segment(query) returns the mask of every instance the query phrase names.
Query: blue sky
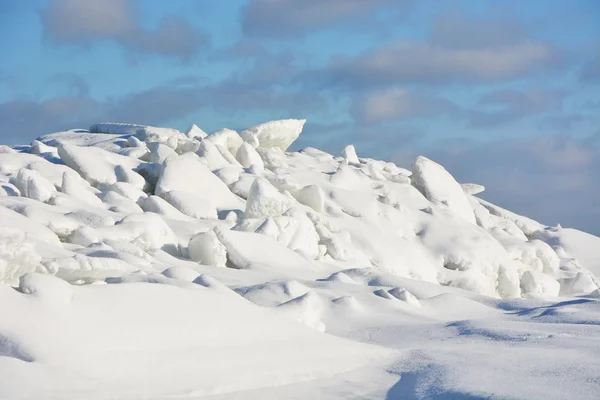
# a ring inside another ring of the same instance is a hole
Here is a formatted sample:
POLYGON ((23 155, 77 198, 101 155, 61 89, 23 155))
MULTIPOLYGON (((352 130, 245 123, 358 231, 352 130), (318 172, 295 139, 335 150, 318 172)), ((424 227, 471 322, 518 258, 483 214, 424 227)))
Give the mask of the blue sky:
POLYGON ((596 0, 463 1, 403 0, 137 0, 0 0, 0 142, 10 144, 28 143, 40 134, 109 120, 185 128, 194 122, 209 132, 224 127, 239 129, 267 120, 290 117, 309 119, 305 131, 295 147, 315 146, 336 154, 348 143, 354 143, 360 156, 389 159, 407 167, 421 153, 445 165, 459 180, 484 184, 488 188, 482 197, 551 225, 558 223, 600 234, 600 5, 596 0))

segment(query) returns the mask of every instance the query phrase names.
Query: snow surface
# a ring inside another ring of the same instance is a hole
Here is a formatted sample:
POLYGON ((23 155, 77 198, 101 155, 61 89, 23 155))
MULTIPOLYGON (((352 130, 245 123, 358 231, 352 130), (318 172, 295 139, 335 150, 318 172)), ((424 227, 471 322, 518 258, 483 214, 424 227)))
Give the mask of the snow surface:
POLYGON ((174 129, 110 122, 42 136, 27 146, 0 146, 0 399, 101 399, 246 398, 409 399, 500 398, 523 399, 596 399, 600 390, 600 238, 572 229, 546 226, 475 197, 484 187, 473 183, 459 183, 439 164, 420 156, 408 170, 393 163, 358 157, 354 145, 345 146, 339 158, 314 148, 285 152, 302 131, 305 120, 283 120, 264 123, 238 132, 226 128, 209 135, 194 124, 185 134, 174 129))

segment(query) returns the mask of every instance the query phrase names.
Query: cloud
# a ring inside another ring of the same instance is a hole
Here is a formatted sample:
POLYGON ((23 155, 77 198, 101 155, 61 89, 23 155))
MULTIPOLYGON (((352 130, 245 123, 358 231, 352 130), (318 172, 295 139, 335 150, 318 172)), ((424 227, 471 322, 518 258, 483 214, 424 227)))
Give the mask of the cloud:
POLYGON ((600 81, 600 44, 597 44, 598 48, 596 52, 590 60, 584 64, 581 70, 581 79, 586 82, 596 82, 600 81))
POLYGON ((22 144, 30 141, 41 134, 72 128, 88 127, 89 123, 85 123, 86 117, 92 114, 97 110, 98 104, 93 100, 88 98, 74 97, 59 97, 40 102, 21 100, 16 100, 0 103, 0 119, 2 123, 0 127, 0 136, 2 143, 15 144, 22 144))
POLYGON ((334 81, 365 85, 388 85, 402 83, 435 83, 439 84, 457 82, 495 82, 517 78, 538 68, 550 65, 555 59, 555 54, 552 48, 545 44, 537 42, 528 42, 495 48, 476 48, 464 49, 446 48, 436 44, 405 40, 399 40, 394 43, 355 58, 335 61, 329 66, 329 75, 334 81))
POLYGON ((175 16, 168 16, 161 19, 156 28, 152 30, 145 29, 141 24, 136 13, 136 2, 132 0, 51 0, 49 6, 40 12, 44 36, 54 43, 59 44, 71 44, 88 45, 96 41, 111 41, 133 52, 149 53, 175 57, 185 61, 192 58, 204 47, 208 45, 209 39, 207 35, 193 28, 185 19, 175 16))
POLYGON ((393 88, 378 90, 368 93, 365 97, 355 104, 353 113, 359 120, 365 123, 375 123, 384 121, 405 120, 413 118, 426 117, 449 113, 457 108, 454 104, 447 100, 436 97, 420 94, 400 88, 393 88))
POLYGON ((315 115, 328 108, 328 103, 320 94, 298 88, 277 88, 269 84, 264 84, 264 77, 259 77, 255 81, 243 79, 229 79, 218 83, 212 84, 185 76, 144 90, 101 101, 89 97, 85 80, 75 74, 61 74, 55 78, 72 87, 73 94, 41 101, 15 99, 0 104, 0 136, 2 143, 21 144, 46 133, 73 128, 85 128, 100 121, 125 122, 164 126, 179 125, 199 111, 210 111, 213 119, 221 117, 256 117, 255 113, 264 113, 267 120, 288 117, 302 117, 310 112, 315 115))
POLYGON ((476 127, 486 127, 503 125, 530 116, 543 113, 551 110, 557 112, 561 110, 564 98, 566 97, 565 91, 552 90, 499 90, 488 93, 479 100, 479 106, 487 109, 468 110, 464 112, 471 126, 476 127))
POLYGON ((299 139, 293 143, 291 150, 295 151, 307 147, 314 147, 338 156, 347 144, 355 144, 359 157, 370 157, 382 160, 390 160, 395 157, 399 148, 408 148, 412 149, 418 147, 428 136, 424 130, 417 128, 401 128, 394 124, 372 124, 349 121, 334 122, 327 119, 319 120, 309 119, 306 124, 299 139))
POLYGON ((375 86, 423 83, 427 84, 470 83, 495 83, 522 77, 534 71, 538 73, 546 69, 562 65, 563 59, 562 54, 550 45, 529 36, 526 29, 515 19, 510 17, 498 17, 491 12, 483 15, 469 16, 458 13, 443 13, 433 21, 428 39, 415 39, 399 38, 378 48, 354 57, 338 57, 332 59, 324 72, 328 84, 340 84, 344 86, 375 86))
POLYGON ((50 81, 53 83, 61 83, 67 87, 68 91, 72 92, 76 96, 80 97, 84 97, 88 96, 90 88, 87 82, 84 78, 77 74, 73 73, 59 73, 54 75, 53 75, 50 81))
POLYGON ((474 18, 458 12, 447 12, 439 15, 434 22, 431 35, 431 42, 435 44, 446 48, 463 49, 477 49, 494 48, 506 46, 513 46, 529 39, 526 28, 517 20, 512 17, 500 16, 490 13, 474 18))
POLYGON ((242 26, 244 34, 248 35, 278 38, 300 36, 319 29, 326 28, 342 21, 356 19, 370 14, 376 9, 387 6, 392 6, 397 10, 403 11, 407 10, 412 6, 413 0, 346 0, 342 1, 336 0, 251 0, 243 10, 242 17, 242 26))
POLYGON ((552 133, 567 133, 579 126, 583 124, 589 124, 593 123, 593 119, 588 115, 577 113, 572 114, 560 115, 550 115, 541 119, 539 126, 542 130, 552 133))

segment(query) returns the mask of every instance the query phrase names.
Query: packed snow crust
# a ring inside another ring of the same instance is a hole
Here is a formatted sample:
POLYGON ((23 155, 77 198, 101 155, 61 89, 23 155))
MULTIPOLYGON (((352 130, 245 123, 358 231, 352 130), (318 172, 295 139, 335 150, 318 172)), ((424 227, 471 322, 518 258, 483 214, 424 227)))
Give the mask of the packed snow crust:
POLYGON ((457 182, 440 164, 419 156, 408 170, 388 162, 359 157, 353 145, 346 146, 337 157, 314 148, 285 152, 301 133, 305 120, 270 121, 238 132, 226 128, 209 135, 194 124, 185 134, 173 129, 132 124, 102 123, 89 128, 46 134, 26 146, 0 147, 0 398, 196 398, 211 395, 221 398, 517 398, 530 399, 597 398, 600 388, 600 238, 576 230, 547 226, 474 197, 485 189, 479 184, 457 182))

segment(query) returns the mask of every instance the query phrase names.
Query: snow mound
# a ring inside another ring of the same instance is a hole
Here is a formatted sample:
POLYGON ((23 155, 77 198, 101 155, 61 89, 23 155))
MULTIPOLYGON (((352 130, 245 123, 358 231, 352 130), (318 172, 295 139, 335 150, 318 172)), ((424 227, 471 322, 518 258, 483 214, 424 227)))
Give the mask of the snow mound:
POLYGON ((358 156, 350 144, 339 158, 310 146, 298 152, 286 152, 304 128, 304 119, 267 122, 239 132, 225 128, 208 136, 194 124, 185 134, 175 129, 131 124, 108 123, 43 135, 27 146, 0 147, 0 398, 196 398, 218 394, 230 398, 344 398, 386 398, 596 398, 599 391, 597 341, 600 316, 600 238, 570 228, 548 227, 473 196, 483 191, 481 184, 459 184, 442 166, 423 157, 416 158, 411 171, 393 163, 358 156))

